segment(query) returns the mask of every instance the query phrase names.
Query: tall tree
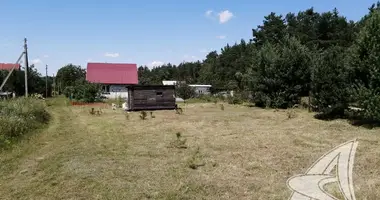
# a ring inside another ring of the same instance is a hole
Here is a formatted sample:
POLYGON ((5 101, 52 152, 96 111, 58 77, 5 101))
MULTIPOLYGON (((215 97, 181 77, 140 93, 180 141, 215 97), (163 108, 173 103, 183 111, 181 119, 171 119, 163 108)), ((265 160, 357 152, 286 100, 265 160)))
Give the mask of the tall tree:
POLYGON ((364 109, 363 116, 366 118, 371 119, 380 120, 380 34, 379 36, 380 28, 380 11, 376 10, 371 12, 366 20, 364 21, 364 25, 359 34, 351 50, 350 59, 350 64, 353 71, 352 78, 358 83, 355 97, 360 107, 364 109))
POLYGON ((269 15, 264 17, 263 25, 259 25, 256 29, 252 29, 253 39, 254 43, 260 46, 264 44, 266 42, 273 42, 275 43, 281 41, 286 34, 286 25, 282 15, 276 15, 276 13, 272 12, 269 15))
POLYGON ((341 117, 344 115, 345 108, 346 110, 350 101, 350 91, 349 70, 347 67, 345 60, 345 53, 343 47, 333 47, 316 55, 314 61, 314 65, 312 69, 312 105, 316 106, 316 111, 320 112, 324 115, 321 115, 328 118, 341 117))
POLYGON ((254 82, 254 100, 257 105, 278 108, 285 108, 290 107, 299 102, 302 95, 308 92, 310 80, 310 66, 311 62, 310 53, 306 46, 302 45, 296 38, 292 38, 286 37, 281 44, 274 44, 266 43, 262 48, 259 55, 259 59, 257 65, 257 73, 254 82))
POLYGON ((86 77, 86 71, 79 66, 73 65, 74 64, 69 64, 59 69, 57 73, 56 80, 60 87, 63 89, 68 86, 75 86, 78 80, 84 80, 86 77))

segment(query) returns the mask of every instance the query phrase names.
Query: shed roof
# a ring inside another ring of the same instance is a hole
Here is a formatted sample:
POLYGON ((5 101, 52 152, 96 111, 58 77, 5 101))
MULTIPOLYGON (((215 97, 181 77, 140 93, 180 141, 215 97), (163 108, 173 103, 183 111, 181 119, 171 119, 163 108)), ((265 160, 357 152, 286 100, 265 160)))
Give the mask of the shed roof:
POLYGON ((86 80, 93 83, 112 84, 138 84, 137 64, 123 63, 88 63, 87 66, 86 80))

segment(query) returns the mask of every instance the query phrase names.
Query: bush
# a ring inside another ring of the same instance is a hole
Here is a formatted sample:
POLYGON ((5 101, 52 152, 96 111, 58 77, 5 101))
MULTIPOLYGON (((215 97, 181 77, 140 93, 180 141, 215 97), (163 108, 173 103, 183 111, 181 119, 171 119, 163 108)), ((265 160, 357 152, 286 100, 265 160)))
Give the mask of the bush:
POLYGON ((193 88, 186 84, 179 84, 178 86, 177 84, 176 91, 176 95, 181 98, 185 100, 195 97, 196 94, 194 88, 193 88))
POLYGON ((6 145, 9 141, 13 139, 21 136, 34 129, 38 128, 45 123, 49 122, 50 116, 46 109, 46 106, 43 101, 37 99, 29 98, 19 98, 6 101, 0 101, 0 146, 6 145))
POLYGON ((71 97, 76 100, 82 102, 91 103, 96 101, 96 96, 97 98, 100 88, 101 87, 97 84, 93 84, 86 81, 83 81, 83 82, 79 84, 79 83, 75 86, 69 86, 65 88, 63 92, 66 97, 71 97))

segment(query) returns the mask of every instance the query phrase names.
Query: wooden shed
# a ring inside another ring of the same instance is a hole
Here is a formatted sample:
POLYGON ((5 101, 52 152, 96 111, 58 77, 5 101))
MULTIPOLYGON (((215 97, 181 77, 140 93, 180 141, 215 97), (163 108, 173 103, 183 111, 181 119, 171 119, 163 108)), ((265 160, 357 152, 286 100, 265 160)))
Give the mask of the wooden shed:
POLYGON ((127 85, 128 91, 128 96, 127 101, 128 111, 152 110, 171 110, 176 108, 175 93, 175 86, 173 85, 127 85))

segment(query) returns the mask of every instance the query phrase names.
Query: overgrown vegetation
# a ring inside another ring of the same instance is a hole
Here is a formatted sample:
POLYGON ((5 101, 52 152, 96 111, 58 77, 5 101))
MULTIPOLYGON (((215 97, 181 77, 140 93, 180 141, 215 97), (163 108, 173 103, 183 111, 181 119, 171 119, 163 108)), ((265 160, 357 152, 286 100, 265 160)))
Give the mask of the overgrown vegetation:
POLYGON ((33 98, 20 98, 4 101, 0 101, 0 146, 3 147, 12 142, 12 140, 22 136, 31 131, 40 127, 49 121, 50 116, 46 109, 44 101, 33 98))
POLYGON ((81 102, 91 103, 96 101, 97 100, 96 98, 98 95, 100 88, 100 86, 99 85, 90 83, 84 80, 79 80, 77 84, 74 86, 67 86, 64 90, 63 92, 65 96, 74 100, 81 102))

